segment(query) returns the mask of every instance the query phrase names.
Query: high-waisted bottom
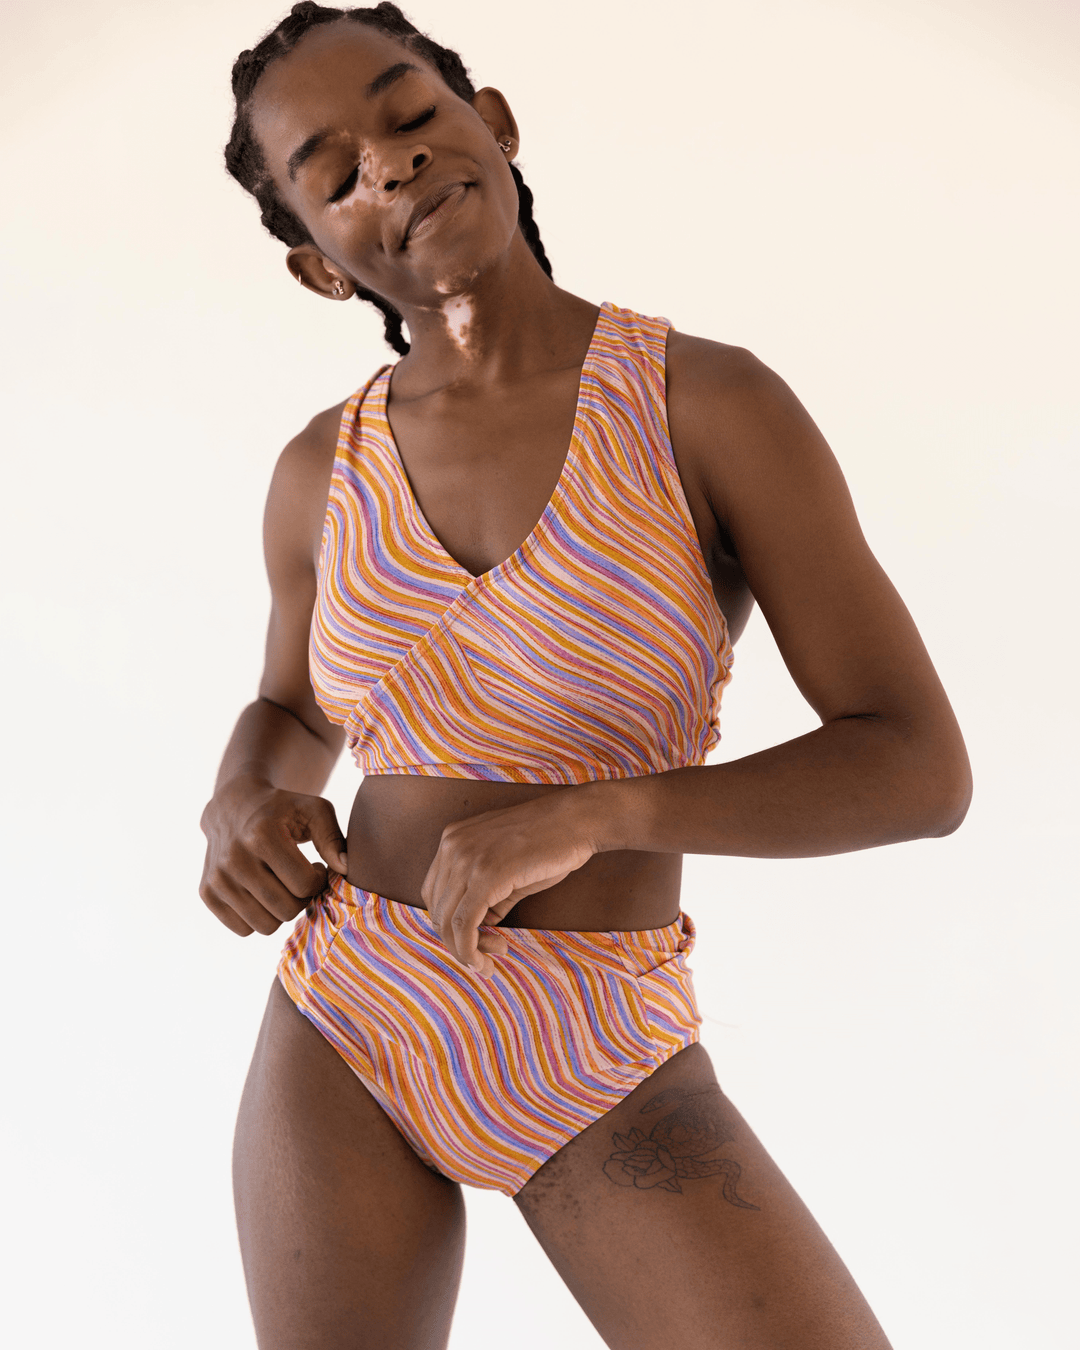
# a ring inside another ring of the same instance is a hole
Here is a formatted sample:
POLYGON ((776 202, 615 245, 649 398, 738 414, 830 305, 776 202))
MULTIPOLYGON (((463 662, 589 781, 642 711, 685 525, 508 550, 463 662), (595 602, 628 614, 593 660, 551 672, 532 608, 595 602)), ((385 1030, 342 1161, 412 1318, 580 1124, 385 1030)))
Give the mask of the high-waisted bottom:
POLYGON ((299 920, 282 952, 278 977, 296 1005, 336 1047, 424 1162, 453 1180, 514 1195, 550 1156, 622 1099, 664 1061, 699 1038, 700 1021, 687 959, 694 942, 694 925, 685 914, 665 928, 630 932, 586 932, 498 927, 510 946, 507 956, 495 957, 496 975, 485 980, 450 957, 426 911, 367 892, 334 875, 331 884, 299 920))

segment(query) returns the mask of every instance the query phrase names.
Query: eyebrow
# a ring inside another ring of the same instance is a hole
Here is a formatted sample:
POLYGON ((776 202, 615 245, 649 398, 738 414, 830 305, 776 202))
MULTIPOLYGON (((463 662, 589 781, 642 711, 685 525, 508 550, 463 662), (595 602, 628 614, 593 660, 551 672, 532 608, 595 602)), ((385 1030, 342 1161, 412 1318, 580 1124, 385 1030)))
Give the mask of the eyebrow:
MULTIPOLYGON (((364 94, 366 98, 373 98, 384 92, 410 73, 422 73, 418 66, 410 62, 398 62, 382 71, 365 87, 364 94)), ((311 134, 289 157, 286 166, 290 181, 294 181, 301 167, 317 152, 332 133, 327 128, 311 134)))
POLYGON ((385 91, 410 72, 422 73, 416 64, 409 62, 399 62, 387 68, 374 78, 367 86, 365 90, 365 97, 372 98, 385 91))

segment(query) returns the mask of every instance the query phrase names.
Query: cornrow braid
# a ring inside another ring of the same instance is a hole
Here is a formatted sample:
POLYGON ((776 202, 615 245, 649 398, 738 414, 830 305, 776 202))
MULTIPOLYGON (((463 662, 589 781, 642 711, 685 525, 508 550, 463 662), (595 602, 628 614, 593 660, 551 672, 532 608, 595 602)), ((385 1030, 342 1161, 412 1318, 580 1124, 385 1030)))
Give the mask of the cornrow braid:
MULTIPOLYGON (((243 51, 232 66, 231 80, 236 112, 225 154, 226 169, 257 201, 265 229, 289 247, 314 242, 300 220, 280 199, 252 126, 251 105, 257 82, 271 63, 291 51, 305 34, 320 25, 344 19, 368 26, 396 39, 435 68, 451 90, 465 101, 471 101, 476 92, 460 55, 423 35, 390 0, 369 8, 337 9, 305 0, 294 5, 288 15, 253 48, 243 51)), ((519 197, 519 224, 528 245, 548 278, 553 275, 533 215, 533 196, 516 165, 509 164, 519 197)), ((366 288, 357 287, 356 297, 371 303, 383 314, 385 340, 397 354, 404 356, 411 349, 403 334, 403 317, 385 298, 366 288)))
POLYGON ((525 183, 519 169, 511 162, 509 166, 518 192, 519 204, 519 224, 525 239, 544 272, 551 279, 552 268, 542 244, 538 228, 534 220, 532 212, 534 198, 532 192, 525 183))

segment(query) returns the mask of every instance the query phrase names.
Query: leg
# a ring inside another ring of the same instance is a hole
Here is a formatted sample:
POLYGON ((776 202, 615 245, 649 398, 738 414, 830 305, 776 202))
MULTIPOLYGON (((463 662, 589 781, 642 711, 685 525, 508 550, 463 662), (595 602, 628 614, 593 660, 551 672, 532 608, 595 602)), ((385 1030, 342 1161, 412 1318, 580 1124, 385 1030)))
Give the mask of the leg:
POLYGON ((567 1285, 612 1350, 890 1350, 888 1341, 847 1270, 801 1201, 718 1087, 707 1053, 695 1044, 671 1058, 621 1103, 565 1146, 536 1173, 516 1197, 520 1210, 567 1285))
POLYGON ((419 1159, 337 1051, 294 1005, 275 980, 242 1099, 234 1149, 234 1182, 239 1234, 259 1350, 439 1350, 447 1344, 463 1256, 465 1223, 460 1187, 433 1173, 419 1159))

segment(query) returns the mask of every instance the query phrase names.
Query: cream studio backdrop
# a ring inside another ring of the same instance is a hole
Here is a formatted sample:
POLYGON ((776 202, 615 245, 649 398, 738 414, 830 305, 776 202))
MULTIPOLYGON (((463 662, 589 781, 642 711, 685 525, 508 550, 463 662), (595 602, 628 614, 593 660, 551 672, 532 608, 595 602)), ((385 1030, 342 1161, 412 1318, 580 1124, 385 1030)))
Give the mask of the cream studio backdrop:
MULTIPOLYGON (((912 609, 954 701, 972 751, 977 795, 966 825, 948 838, 810 862, 688 859, 684 903, 701 930, 694 962, 708 1046, 725 1085, 835 1241, 900 1350, 1063 1350, 1074 1344, 1075 1044, 1072 797, 1076 643, 1069 536, 1076 497, 1077 11, 1063 0, 685 0, 669 5, 556 0, 537 7, 419 1, 405 10, 509 97, 522 125, 522 161, 557 281, 571 291, 668 317, 681 329, 750 347, 792 384, 837 450, 872 545, 912 609)), ((347 395, 388 358, 373 311, 321 303, 289 282, 282 252, 222 167, 231 61, 280 16, 266 0, 58 0, 8 8, 3 59, 5 437, 4 574, 8 1084, 15 1087, 6 1177, 5 1325, 19 1349, 100 1344, 118 1350, 253 1346, 231 1213, 229 1150, 234 1112, 281 940, 233 938, 199 903, 200 813, 233 718, 255 692, 268 599, 259 549, 261 508, 276 452, 314 413, 347 395)), ((502 1196, 470 1194, 470 1247, 452 1345, 595 1348, 598 1339, 502 1196)), ((718 757, 737 757, 813 726, 758 618, 739 644, 718 757)), ((343 762, 328 791, 344 813, 355 777, 343 762)))

